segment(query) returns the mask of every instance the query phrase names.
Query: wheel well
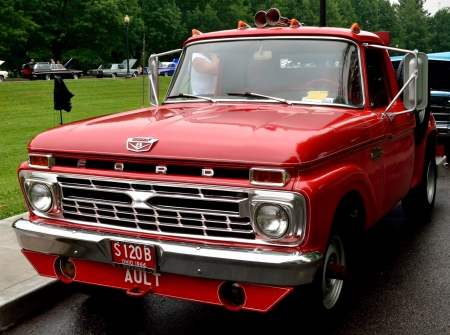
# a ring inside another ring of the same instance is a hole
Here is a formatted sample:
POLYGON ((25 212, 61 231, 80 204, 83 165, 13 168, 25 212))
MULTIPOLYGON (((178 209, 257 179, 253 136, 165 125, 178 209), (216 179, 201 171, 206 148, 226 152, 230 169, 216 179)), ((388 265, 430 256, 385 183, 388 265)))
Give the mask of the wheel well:
POLYGON ((362 197, 359 192, 355 191, 351 191, 343 196, 338 205, 333 219, 333 224, 331 232, 338 230, 344 230, 345 233, 349 235, 358 235, 363 233, 365 229, 366 221, 366 208, 362 197))
POLYGON ((435 156, 436 147, 437 141, 437 135, 435 130, 434 130, 432 131, 431 131, 427 138, 427 140, 425 150, 425 154, 428 154, 428 150, 430 150, 430 147, 433 151, 433 155, 435 156))

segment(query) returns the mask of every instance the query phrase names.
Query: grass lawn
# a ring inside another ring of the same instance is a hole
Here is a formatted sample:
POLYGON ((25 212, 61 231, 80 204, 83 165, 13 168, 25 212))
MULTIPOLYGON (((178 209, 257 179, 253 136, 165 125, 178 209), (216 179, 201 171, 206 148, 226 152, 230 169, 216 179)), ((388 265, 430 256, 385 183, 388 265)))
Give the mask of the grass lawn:
MULTIPOLYGON (((13 81, 7 80, 0 84, 0 112, 2 116, 2 121, 0 125, 0 156, 0 169, 1 173, 0 184, 0 220, 27 211, 17 179, 17 168, 19 164, 27 159, 27 144, 36 135, 45 130, 59 126, 60 122, 60 110, 54 110, 53 99, 54 81, 13 81)), ((66 87, 75 95, 71 100, 72 104, 72 112, 61 111, 64 124, 83 119, 150 106, 148 99, 148 77, 140 77, 126 80, 122 78, 110 79, 105 78, 101 79, 93 78, 78 80, 65 80, 66 87)), ((160 77, 160 100, 165 93, 172 77, 160 77)))

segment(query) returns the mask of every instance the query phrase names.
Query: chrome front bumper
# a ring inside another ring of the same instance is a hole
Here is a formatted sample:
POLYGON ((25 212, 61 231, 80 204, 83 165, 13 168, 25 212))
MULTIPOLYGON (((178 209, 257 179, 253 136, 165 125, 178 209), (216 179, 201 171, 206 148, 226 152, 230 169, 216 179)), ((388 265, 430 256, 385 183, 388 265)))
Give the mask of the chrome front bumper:
POLYGON ((194 277, 282 286, 294 286, 311 283, 315 275, 319 263, 323 255, 318 251, 309 253, 268 251, 256 248, 241 248, 209 246, 200 244, 175 243, 166 241, 136 238, 121 235, 107 234, 84 230, 76 230, 63 227, 40 224, 19 218, 13 225, 20 246, 25 249, 37 252, 112 264, 112 254, 110 241, 119 241, 154 246, 157 254, 157 272, 164 272, 194 277))

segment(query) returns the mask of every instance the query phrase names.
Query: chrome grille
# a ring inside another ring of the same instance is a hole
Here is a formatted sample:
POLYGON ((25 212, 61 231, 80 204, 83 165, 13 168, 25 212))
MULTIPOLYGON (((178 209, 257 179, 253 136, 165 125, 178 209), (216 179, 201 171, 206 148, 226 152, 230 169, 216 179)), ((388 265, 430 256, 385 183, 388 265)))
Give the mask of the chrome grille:
POLYGON ((201 186, 139 182, 129 182, 89 178, 60 177, 56 178, 61 188, 63 216, 67 219, 100 226, 111 226, 129 230, 147 231, 168 234, 178 234, 222 238, 254 240, 255 234, 247 211, 249 194, 245 192, 201 186))

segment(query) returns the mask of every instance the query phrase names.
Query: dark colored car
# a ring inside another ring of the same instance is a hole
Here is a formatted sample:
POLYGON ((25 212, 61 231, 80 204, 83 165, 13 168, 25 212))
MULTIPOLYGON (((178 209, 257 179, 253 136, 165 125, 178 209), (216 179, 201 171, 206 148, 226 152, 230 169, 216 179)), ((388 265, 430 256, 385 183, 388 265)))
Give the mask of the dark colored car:
POLYGON ((132 67, 137 63, 137 59, 129 59, 128 62, 130 66, 130 71, 127 70, 127 58, 120 64, 113 64, 109 63, 103 64, 97 69, 89 70, 88 75, 96 76, 98 78, 108 77, 112 78, 121 77, 126 77, 129 73, 132 77, 136 77, 143 73, 138 69, 132 67))
MULTIPOLYGON (((430 94, 430 109, 436 121, 437 128, 440 142, 447 142, 444 144, 449 145, 450 137, 450 52, 427 53, 429 66, 428 71, 430 94)), ((390 57, 394 68, 396 71, 403 57, 401 56, 390 57)))
POLYGON ((40 79, 45 80, 52 80, 55 76, 59 76, 65 79, 77 79, 83 75, 83 72, 80 70, 76 70, 65 67, 71 63, 72 59, 71 59, 63 65, 46 62, 40 62, 24 64, 21 70, 18 75, 23 78, 31 80, 36 80, 40 79))
POLYGON ((99 69, 94 69, 88 70, 87 74, 91 76, 95 76, 98 78, 103 78, 103 72, 104 70, 119 69, 119 64, 107 63, 103 64, 102 64, 97 68, 99 69))

